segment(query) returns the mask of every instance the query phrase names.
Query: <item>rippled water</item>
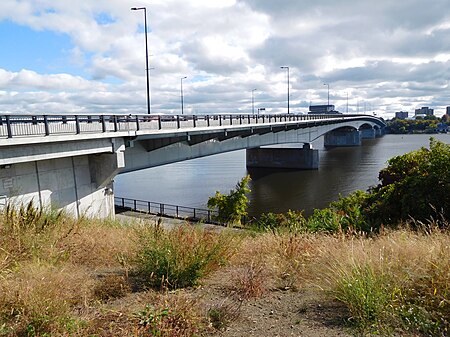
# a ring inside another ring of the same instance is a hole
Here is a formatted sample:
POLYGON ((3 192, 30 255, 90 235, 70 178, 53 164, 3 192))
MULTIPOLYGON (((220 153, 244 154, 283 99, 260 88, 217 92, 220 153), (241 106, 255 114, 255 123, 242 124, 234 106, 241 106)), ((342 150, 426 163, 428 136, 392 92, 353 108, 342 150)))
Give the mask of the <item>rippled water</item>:
MULTIPOLYGON (((120 175, 115 178, 115 196, 194 207, 205 207, 208 197, 212 196, 216 190, 226 193, 247 173, 252 176, 249 213, 254 216, 264 212, 284 212, 289 209, 298 210, 303 209, 308 214, 315 208, 325 207, 330 202, 337 199, 340 194, 345 195, 358 189, 366 190, 369 186, 378 184, 378 171, 384 167, 389 158, 429 145, 429 135, 387 135, 381 138, 363 141, 363 146, 359 147, 324 149, 322 139, 312 144, 319 150, 320 162, 319 170, 309 171, 253 169, 248 172, 245 163, 245 154, 244 150, 191 160, 120 175)), ((450 135, 433 135, 440 140, 450 144, 450 135)))

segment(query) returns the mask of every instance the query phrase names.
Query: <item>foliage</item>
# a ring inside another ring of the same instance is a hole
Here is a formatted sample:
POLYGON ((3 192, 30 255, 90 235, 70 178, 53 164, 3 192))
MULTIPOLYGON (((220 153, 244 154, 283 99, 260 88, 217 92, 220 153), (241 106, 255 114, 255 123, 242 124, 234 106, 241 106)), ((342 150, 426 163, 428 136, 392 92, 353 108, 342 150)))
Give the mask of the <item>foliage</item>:
POLYGON ((329 207, 340 216, 340 227, 343 231, 347 232, 351 231, 356 232, 362 231, 367 232, 371 230, 364 212, 364 205, 369 196, 370 195, 366 192, 358 190, 352 193, 345 197, 340 196, 338 201, 332 202, 329 207))
POLYGON ((408 120, 395 118, 387 122, 387 133, 398 134, 424 133, 436 133, 437 126, 439 122, 438 118, 434 116, 428 116, 424 119, 419 118, 415 120, 408 120))
POLYGON ((306 220, 303 215, 303 212, 297 211, 288 210, 285 214, 276 214, 271 212, 267 213, 263 213, 258 220, 253 226, 253 228, 262 231, 273 231, 271 232, 280 231, 295 232, 300 231, 305 229, 306 224, 306 220))
POLYGON ((391 225, 413 218, 417 221, 425 221, 434 216, 441 216, 445 219, 450 219, 450 145, 431 139, 430 144, 430 149, 425 148, 392 158, 388 162, 388 167, 380 171, 379 179, 382 183, 370 191, 369 195, 363 203, 367 217, 372 226, 378 227, 382 224, 391 225))
POLYGON ((136 266, 138 274, 142 276, 151 287, 162 288, 177 289, 196 285, 201 277, 216 269, 220 265, 225 262, 231 251, 231 237, 225 233, 219 234, 197 228, 193 228, 187 225, 168 230, 164 229, 157 223, 153 228, 147 229, 142 229, 139 235, 139 249, 136 260, 136 266))
POLYGON ((242 217, 247 215, 247 211, 249 200, 245 195, 251 191, 248 186, 251 180, 250 176, 248 175, 243 177, 241 181, 237 183, 235 189, 231 190, 227 196, 217 191, 214 196, 209 198, 207 204, 208 208, 213 209, 217 209, 218 214, 215 218, 218 222, 234 225, 240 225, 242 217))

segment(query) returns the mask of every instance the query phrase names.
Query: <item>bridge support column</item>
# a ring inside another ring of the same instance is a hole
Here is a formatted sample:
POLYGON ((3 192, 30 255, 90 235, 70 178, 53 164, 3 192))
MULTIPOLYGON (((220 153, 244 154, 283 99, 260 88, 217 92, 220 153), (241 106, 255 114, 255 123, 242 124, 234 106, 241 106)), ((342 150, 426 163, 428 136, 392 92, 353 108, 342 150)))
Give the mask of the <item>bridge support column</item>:
POLYGON ((324 147, 340 147, 357 146, 361 146, 361 139, 360 132, 355 129, 339 129, 326 133, 324 136, 324 147))
POLYGON ((375 139, 376 137, 376 130, 372 128, 368 129, 360 129, 361 140, 362 139, 375 139))
POLYGON ((319 165, 319 155, 318 150, 311 148, 310 144, 306 144, 301 148, 252 148, 246 150, 246 159, 247 167, 260 168, 283 168, 300 169, 311 170, 318 169, 319 165))

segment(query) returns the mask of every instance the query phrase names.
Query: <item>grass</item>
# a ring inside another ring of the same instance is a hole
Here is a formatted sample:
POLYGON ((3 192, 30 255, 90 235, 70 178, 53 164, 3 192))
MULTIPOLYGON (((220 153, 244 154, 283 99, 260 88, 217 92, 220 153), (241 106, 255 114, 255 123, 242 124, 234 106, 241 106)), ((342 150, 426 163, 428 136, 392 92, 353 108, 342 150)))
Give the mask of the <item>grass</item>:
POLYGON ((115 222, 84 219, 77 221, 57 212, 40 213, 30 207, 17 211, 6 210, 0 217, 0 336, 196 336, 212 329, 222 330, 238 321, 242 304, 275 290, 296 291, 312 288, 321 290, 331 299, 337 299, 348 308, 350 323, 356 334, 443 336, 450 334, 450 233, 428 225, 423 232, 403 229, 372 236, 317 234, 302 234, 275 232, 250 235, 212 232, 188 225, 169 230, 156 223, 123 225, 115 222), (214 296, 219 291, 226 300, 214 296), (215 279, 215 288, 211 288, 211 279, 215 279))

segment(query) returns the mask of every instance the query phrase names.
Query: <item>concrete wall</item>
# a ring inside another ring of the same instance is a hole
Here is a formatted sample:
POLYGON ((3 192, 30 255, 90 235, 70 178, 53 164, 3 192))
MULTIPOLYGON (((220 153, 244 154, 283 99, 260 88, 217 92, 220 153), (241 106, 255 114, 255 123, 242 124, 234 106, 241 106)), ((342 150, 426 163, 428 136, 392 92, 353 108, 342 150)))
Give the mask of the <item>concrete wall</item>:
POLYGON ((6 196, 8 201, 18 205, 22 204, 26 205, 32 200, 36 206, 47 208, 52 207, 59 209, 63 208, 70 214, 76 217, 83 216, 104 218, 114 215, 114 199, 110 183, 107 187, 99 185, 92 177, 89 161, 94 159, 87 155, 7 165, 0 168, 0 195, 6 196))

